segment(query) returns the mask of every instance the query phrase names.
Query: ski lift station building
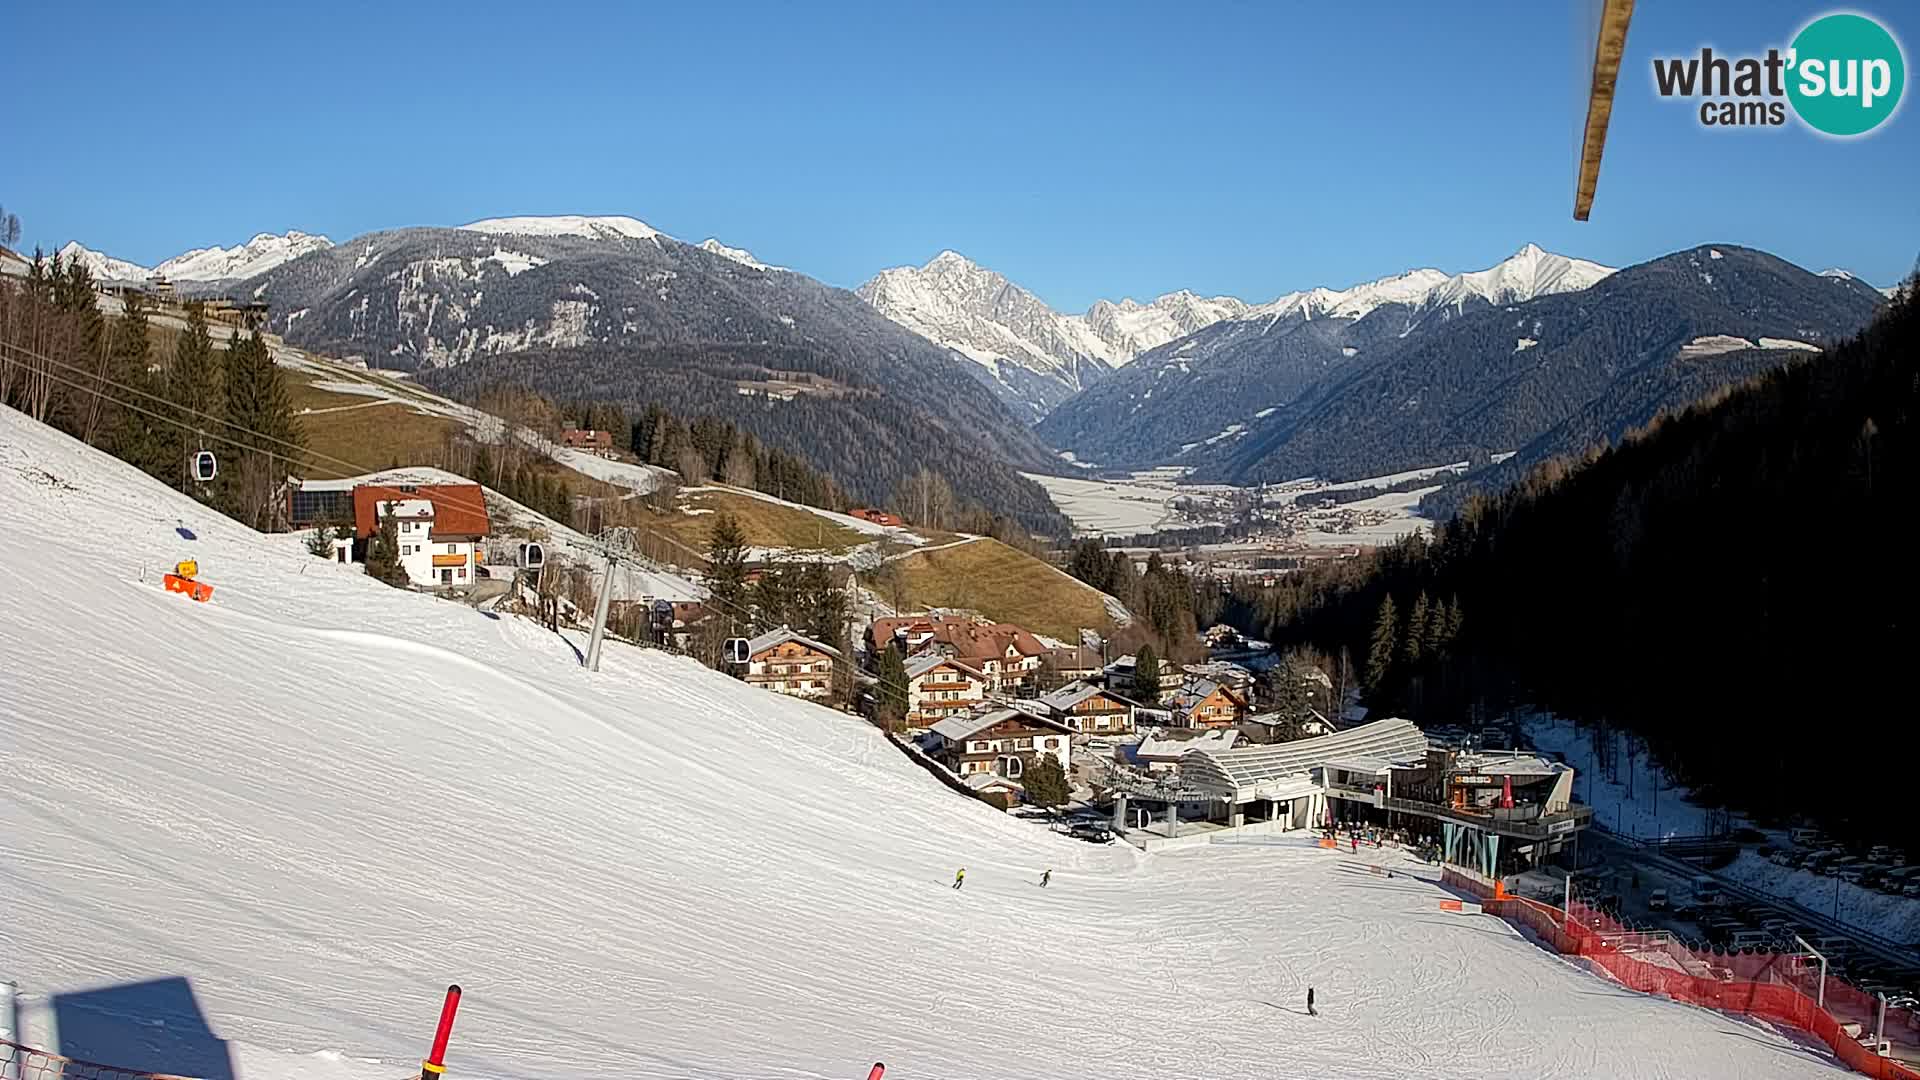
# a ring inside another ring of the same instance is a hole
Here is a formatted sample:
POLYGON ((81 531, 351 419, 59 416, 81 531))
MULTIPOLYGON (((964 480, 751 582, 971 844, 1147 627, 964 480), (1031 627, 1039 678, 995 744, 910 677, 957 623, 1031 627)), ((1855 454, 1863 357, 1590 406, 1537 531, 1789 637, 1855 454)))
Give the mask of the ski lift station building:
POLYGON ((1193 751, 1180 760, 1181 786, 1213 796, 1212 821, 1230 828, 1273 822, 1280 830, 1315 826, 1330 818, 1359 824, 1403 827, 1434 836, 1446 860, 1491 874, 1538 863, 1543 856, 1559 851, 1592 822, 1591 808, 1571 803, 1572 768, 1523 751, 1461 752, 1431 746, 1423 732, 1407 719, 1382 719, 1328 735, 1280 744, 1193 751))

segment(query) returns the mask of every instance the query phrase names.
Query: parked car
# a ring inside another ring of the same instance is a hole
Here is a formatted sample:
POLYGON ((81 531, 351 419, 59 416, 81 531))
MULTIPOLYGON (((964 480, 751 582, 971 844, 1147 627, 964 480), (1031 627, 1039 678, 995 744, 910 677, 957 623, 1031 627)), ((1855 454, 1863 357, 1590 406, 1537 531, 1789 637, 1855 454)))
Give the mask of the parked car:
POLYGON ((1668 889, 1659 888, 1651 891, 1648 898, 1647 904, 1649 911, 1664 911, 1669 909, 1669 898, 1668 889))
POLYGON ((1789 839, 1794 845, 1802 847, 1813 847, 1818 845, 1823 838, 1820 830, 1816 828, 1802 827, 1790 830, 1789 839))
POLYGON ((1111 843, 1114 839, 1110 824, 1103 821, 1089 820, 1079 820, 1072 823, 1068 830, 1068 835, 1076 839, 1097 843, 1111 843))

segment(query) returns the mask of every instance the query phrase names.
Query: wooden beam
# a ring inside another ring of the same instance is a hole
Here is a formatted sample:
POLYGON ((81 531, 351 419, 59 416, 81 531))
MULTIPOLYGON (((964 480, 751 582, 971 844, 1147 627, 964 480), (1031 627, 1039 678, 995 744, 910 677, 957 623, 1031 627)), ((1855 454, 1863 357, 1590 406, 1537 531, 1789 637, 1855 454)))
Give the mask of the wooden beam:
POLYGON ((1606 0, 1596 41, 1589 100, 1577 183, 1574 216, 1576 220, 1588 220, 1594 196, 1629 24, 1635 0, 1606 0))

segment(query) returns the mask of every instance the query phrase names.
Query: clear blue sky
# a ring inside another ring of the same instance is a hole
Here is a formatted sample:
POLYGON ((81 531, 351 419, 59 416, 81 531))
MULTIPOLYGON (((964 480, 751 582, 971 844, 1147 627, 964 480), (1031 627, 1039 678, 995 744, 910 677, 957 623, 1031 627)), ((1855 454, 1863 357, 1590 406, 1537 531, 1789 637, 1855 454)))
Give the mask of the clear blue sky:
MULTIPOLYGON (((628 213, 689 242, 712 235, 840 286, 953 247, 1073 311, 1104 295, 1146 297, 1181 287, 1260 300, 1313 284, 1338 286, 1420 265, 1480 269, 1529 242, 1619 265, 1706 241, 1752 244, 1814 269, 1841 264, 1882 285, 1906 274, 1920 248, 1920 114, 1912 101, 1876 136, 1843 144, 1800 130, 1704 131, 1688 106, 1654 98, 1648 57, 1780 44, 1825 5, 1774 0, 1699 0, 1638 5, 1593 222, 1571 221, 1573 170, 1595 0, 1382 5, 1361 3, 575 4, 12 4, 0 38, 11 102, 0 130, 0 203, 23 218, 25 247, 75 240, 149 265, 184 249, 296 228, 343 239, 369 230, 513 214, 628 213)), ((1859 9, 1884 18, 1920 60, 1920 9, 1876 0, 1859 9)))

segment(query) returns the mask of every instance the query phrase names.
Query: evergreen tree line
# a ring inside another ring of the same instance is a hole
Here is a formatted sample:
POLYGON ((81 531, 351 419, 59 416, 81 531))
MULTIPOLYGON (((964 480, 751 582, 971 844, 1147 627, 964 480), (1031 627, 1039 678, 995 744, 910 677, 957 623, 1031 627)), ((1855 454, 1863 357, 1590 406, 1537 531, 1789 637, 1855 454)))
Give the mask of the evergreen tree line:
POLYGON ((1075 578, 1120 600, 1136 618, 1133 625, 1116 633, 1113 640, 1124 649, 1147 641, 1157 645, 1163 657, 1182 662, 1200 657, 1196 636, 1201 623, 1211 623, 1219 615, 1220 605, 1212 591, 1201 588, 1191 574, 1166 564, 1158 551, 1149 554, 1144 573, 1136 573, 1131 555, 1124 551, 1108 551, 1098 539, 1085 539, 1074 542, 1068 549, 1064 569, 1075 578))
POLYGON ((1878 760, 1905 760, 1920 748, 1905 665, 1916 644, 1920 587, 1903 530, 1893 529, 1920 478, 1920 320, 1909 287, 1862 333, 1824 354, 1773 370, 1634 431, 1616 448, 1545 462, 1504 493, 1474 498, 1430 538, 1412 537, 1364 558, 1316 565, 1257 595, 1234 596, 1229 613, 1274 639, 1363 654, 1375 713, 1404 711, 1425 722, 1465 718, 1473 708, 1534 704, 1581 721, 1627 730, 1644 742, 1668 775, 1711 799, 1758 812, 1807 812, 1837 827, 1880 830, 1907 810, 1898 785, 1849 785, 1843 798, 1806 799, 1805 757, 1823 744, 1868 751, 1878 760))
POLYGON ((644 462, 677 471, 689 485, 715 481, 758 491, 793 502, 841 512, 852 506, 848 497, 835 480, 794 455, 761 442, 759 438, 727 420, 709 415, 685 420, 657 403, 648 403, 630 424, 624 424, 632 451, 644 462))
POLYGON ((216 349, 201 305, 186 305, 186 328, 171 335, 156 330, 138 294, 128 294, 123 315, 104 315, 94 280, 84 263, 36 252, 25 279, 0 283, 0 402, 111 454, 255 529, 268 530, 284 519, 281 487, 300 454, 302 438, 283 376, 257 332, 239 331, 224 350, 216 349), (201 450, 214 453, 218 470, 210 484, 197 480, 193 461, 201 450))

